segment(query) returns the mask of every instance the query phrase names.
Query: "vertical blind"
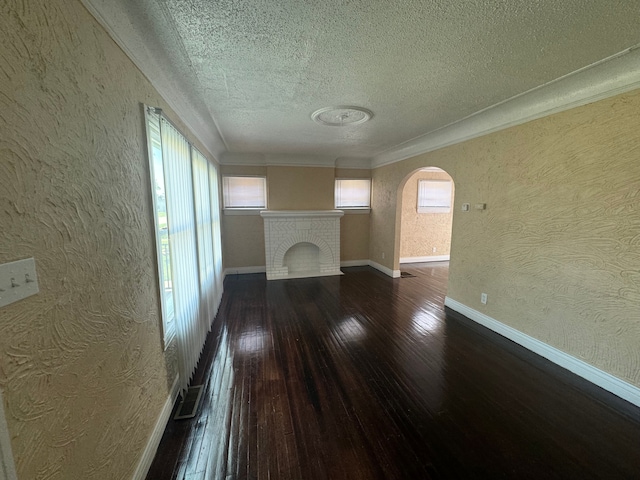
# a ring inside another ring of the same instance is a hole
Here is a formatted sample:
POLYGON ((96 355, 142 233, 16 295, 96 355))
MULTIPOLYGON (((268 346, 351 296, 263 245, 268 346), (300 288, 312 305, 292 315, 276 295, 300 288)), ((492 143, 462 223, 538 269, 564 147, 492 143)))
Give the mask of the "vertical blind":
POLYGON ((194 186, 194 197, 199 265, 200 297, 200 324, 205 336, 209 328, 209 321, 215 314, 215 287, 213 245, 212 217, 208 167, 208 161, 200 152, 194 149, 192 157, 193 180, 194 186))
POLYGON ((220 212, 219 203, 219 176, 216 165, 209 163, 209 179, 212 219, 211 225, 213 242, 214 270, 214 277, 216 284, 215 293, 215 300, 216 310, 219 305, 222 298, 223 288, 222 248, 221 239, 220 212))
POLYGON ((164 117, 149 113, 147 121, 159 123, 165 187, 166 211, 170 252, 170 269, 179 363, 179 382, 182 390, 186 389, 199 359, 206 337, 216 313, 222 296, 222 269, 219 219, 218 176, 216 168, 164 117))

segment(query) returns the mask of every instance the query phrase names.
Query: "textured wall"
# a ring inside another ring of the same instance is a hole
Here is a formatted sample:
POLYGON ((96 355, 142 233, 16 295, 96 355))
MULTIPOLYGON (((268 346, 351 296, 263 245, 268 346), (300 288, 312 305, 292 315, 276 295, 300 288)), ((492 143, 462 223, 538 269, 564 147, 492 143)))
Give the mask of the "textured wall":
POLYGON ((422 179, 451 180, 450 176, 444 172, 417 171, 407 181, 404 187, 402 195, 400 257, 417 257, 449 255, 450 251, 453 213, 453 209, 448 213, 417 213, 418 181, 422 179))
POLYGON ((166 399, 175 374, 174 348, 163 354, 159 324, 159 305, 143 118, 140 102, 161 106, 170 112, 155 90, 76 0, 4 1, 0 7, 0 132, 0 259, 2 263, 33 256, 36 260, 41 293, 0 309, 0 378, 19 479, 130 479, 166 399))
MULTIPOLYGON (((448 296, 635 385, 640 386, 640 177, 640 90, 538 120, 374 170, 374 205, 371 240, 372 257, 382 251, 395 251, 395 269, 398 261, 397 214, 398 187, 411 172, 423 166, 438 166, 452 175, 456 186, 456 204, 487 202, 487 211, 454 212, 450 276, 448 296), (489 293, 488 305, 480 304, 480 292, 489 293)), ((393 261, 383 260, 383 265, 394 267, 393 261)))

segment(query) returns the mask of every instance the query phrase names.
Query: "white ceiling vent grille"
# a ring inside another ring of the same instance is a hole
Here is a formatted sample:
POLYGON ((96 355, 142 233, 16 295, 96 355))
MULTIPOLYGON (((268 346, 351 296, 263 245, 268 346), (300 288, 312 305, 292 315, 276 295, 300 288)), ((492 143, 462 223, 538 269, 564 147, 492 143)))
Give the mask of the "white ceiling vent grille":
POLYGON ((338 127, 361 124, 372 118, 373 114, 372 112, 361 107, 353 106, 346 106, 343 105, 339 106, 326 107, 318 110, 312 113, 311 118, 316 122, 322 125, 331 126, 340 126, 338 127))

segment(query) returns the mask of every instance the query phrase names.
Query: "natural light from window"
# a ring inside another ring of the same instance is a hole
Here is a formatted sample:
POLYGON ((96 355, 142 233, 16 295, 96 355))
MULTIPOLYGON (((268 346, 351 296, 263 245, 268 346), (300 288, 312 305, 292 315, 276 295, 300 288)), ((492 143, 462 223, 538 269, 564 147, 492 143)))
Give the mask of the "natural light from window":
POLYGON ((336 179, 335 184, 335 208, 342 209, 370 209, 370 203, 371 179, 336 179))

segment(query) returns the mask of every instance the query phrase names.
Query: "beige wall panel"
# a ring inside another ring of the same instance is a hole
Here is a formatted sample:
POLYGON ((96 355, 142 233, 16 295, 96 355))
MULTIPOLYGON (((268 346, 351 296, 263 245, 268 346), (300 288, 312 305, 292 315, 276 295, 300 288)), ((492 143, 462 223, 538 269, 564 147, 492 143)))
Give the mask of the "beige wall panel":
POLYGON ((156 91, 77 0, 52 0, 45 2, 11 2, 0 10, 0 26, 3 36, 0 55, 0 263, 35 256, 41 293, 0 309, 0 380, 19 478, 76 479, 131 478, 175 378, 175 347, 162 353, 158 291, 145 131, 141 102, 162 107, 175 122, 175 117, 156 91))
MULTIPOLYGON (((407 181, 403 190, 402 201, 401 235, 400 242, 400 257, 419 257, 449 255, 450 251, 453 215, 453 207, 450 213, 417 213, 418 182, 422 179, 445 180, 452 180, 450 176, 444 172, 433 172, 417 171, 407 181), (436 251, 432 252, 435 247, 436 251)), ((451 193, 455 194, 455 190, 451 193)))
MULTIPOLYGON (((448 296, 635 385, 640 387, 640 252, 640 91, 634 91, 377 169, 373 170, 374 208, 372 213, 371 256, 375 259, 379 252, 397 249, 399 243, 394 230, 398 189, 411 172, 425 166, 438 166, 452 175, 456 186, 456 205, 466 202, 472 203, 472 211, 465 213, 455 208, 448 296), (487 202, 487 211, 473 210, 474 203, 487 202), (482 291, 490 296, 487 306, 479 303, 482 291)), ((381 261, 389 268, 395 265, 390 261, 381 261)))
POLYGON ((369 240, 370 218, 370 214, 346 214, 341 218, 340 237, 340 251, 341 261, 364 260, 369 260, 369 240))
POLYGON ((339 168, 335 168, 335 178, 371 178, 371 169, 339 168))
POLYGON ((264 224, 262 217, 258 215, 223 215, 222 220, 224 263, 225 269, 232 269, 236 267, 266 266, 265 257, 264 224))
MULTIPOLYGON (((222 214, 222 223, 223 264, 226 270, 241 267, 265 267, 265 253, 264 224, 262 218, 258 215, 226 215, 222 214)), ((221 165, 221 174, 227 175, 267 176, 267 166, 221 165)))
MULTIPOLYGON (((352 214, 346 213, 341 220, 341 261, 364 260, 369 260, 369 240, 370 218, 370 214, 352 214)), ((371 170, 367 169, 339 168, 335 168, 335 178, 371 178, 371 170)))
POLYGON ((254 166, 232 165, 221 165, 220 168, 222 175, 257 176, 267 176, 267 166, 254 166))
POLYGON ((273 210, 326 210, 334 208, 334 188, 335 172, 334 168, 320 167, 291 167, 269 166, 267 175, 269 200, 268 207, 273 210))

